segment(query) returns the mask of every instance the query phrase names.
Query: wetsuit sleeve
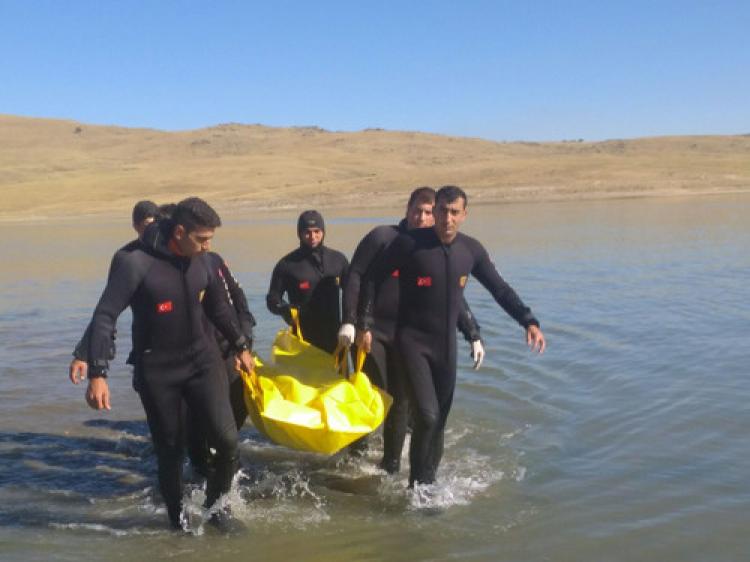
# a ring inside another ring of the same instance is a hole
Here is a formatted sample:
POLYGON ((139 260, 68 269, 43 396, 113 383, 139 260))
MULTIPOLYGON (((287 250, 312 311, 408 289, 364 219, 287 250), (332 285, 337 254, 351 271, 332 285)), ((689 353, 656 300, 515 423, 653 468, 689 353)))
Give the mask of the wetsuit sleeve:
POLYGON ((108 360, 113 334, 115 330, 117 319, 123 310, 128 306, 133 295, 142 281, 148 268, 146 260, 142 259, 143 254, 135 253, 127 254, 115 264, 103 293, 95 309, 91 324, 90 342, 88 348, 89 376, 104 376, 109 367, 108 360))
MULTIPOLYGON (((88 362, 88 353, 91 335, 92 324, 90 321, 81 338, 74 348, 73 355, 76 359, 88 362)), ((121 249, 113 255, 109 268, 107 278, 108 282, 111 279, 113 271, 121 265, 121 263, 128 254, 121 249)), ((116 349, 115 345, 116 333, 115 329, 111 336, 111 347, 107 358, 111 360, 115 357, 116 349)))
POLYGON ((253 328, 256 324, 255 318, 250 311, 246 296, 244 291, 224 260, 222 260, 219 271, 224 283, 232 303, 237 313, 241 330, 252 343, 253 338, 253 328))
POLYGON ((539 326, 539 322, 513 289, 500 275, 483 247, 478 243, 474 250, 475 256, 475 263, 471 273, 488 290, 499 305, 516 321, 525 328, 531 325, 539 326))
POLYGON ((481 340, 480 331, 480 327, 468 304, 463 296, 459 305, 459 312, 457 324, 458 329, 463 335, 467 342, 471 342, 481 340))
POLYGON ((250 340, 242 331, 235 319, 228 296, 228 292, 223 282, 219 277, 218 272, 210 271, 209 278, 209 283, 206 289, 203 303, 206 314, 214 325, 235 350, 245 348, 250 349, 250 340))
POLYGON ((268 293, 266 297, 267 308, 273 314, 282 316, 287 323, 291 325, 292 321, 289 303, 283 300, 282 296, 285 291, 285 285, 283 269, 283 262, 279 262, 275 267, 273 271, 268 293))
POLYGON ((377 257, 372 265, 367 271, 360 292, 357 316, 357 328, 361 330, 369 330, 374 323, 373 312, 375 293, 375 287, 382 283, 395 269, 401 269, 406 263, 414 247, 414 239, 407 233, 400 235, 377 257))
POLYGON ((373 263, 383 248, 378 242, 376 230, 373 230, 362 239, 355 250, 344 286, 342 299, 343 309, 343 323, 356 324, 357 320, 357 313, 363 279, 369 268, 373 263))

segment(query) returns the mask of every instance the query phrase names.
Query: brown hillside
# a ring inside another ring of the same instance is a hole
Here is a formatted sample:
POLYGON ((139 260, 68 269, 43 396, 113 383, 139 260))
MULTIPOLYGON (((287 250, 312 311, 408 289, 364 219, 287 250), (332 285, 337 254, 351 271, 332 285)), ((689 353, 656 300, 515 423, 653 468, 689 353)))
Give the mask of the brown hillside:
POLYGON ((315 128, 273 128, 257 125, 226 124, 199 130, 175 132, 88 125, 72 121, 0 116, 0 220, 65 217, 72 215, 127 213, 135 200, 148 197, 162 203, 191 195, 202 195, 224 212, 263 209, 401 207, 405 193, 414 186, 452 183, 464 186, 473 201, 497 202, 656 195, 701 194, 750 191, 750 136, 665 137, 597 142, 503 143, 419 133, 372 130, 349 133, 331 132, 315 128))

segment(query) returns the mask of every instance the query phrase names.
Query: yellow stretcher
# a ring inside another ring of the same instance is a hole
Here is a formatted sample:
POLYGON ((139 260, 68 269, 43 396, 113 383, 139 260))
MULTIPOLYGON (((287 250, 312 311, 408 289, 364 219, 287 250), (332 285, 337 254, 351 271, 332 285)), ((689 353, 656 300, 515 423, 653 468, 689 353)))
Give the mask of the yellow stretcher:
POLYGON ((348 376, 348 350, 343 349, 334 356, 314 347, 303 339, 296 310, 293 310, 294 332, 291 327, 277 333, 272 349, 272 365, 266 364, 256 358, 256 367, 252 373, 242 372, 245 388, 245 401, 251 418, 256 428, 277 444, 300 450, 329 454, 333 454, 365 435, 375 430, 383 421, 393 400, 385 391, 371 384, 362 369, 366 353, 358 351, 354 374, 348 376))

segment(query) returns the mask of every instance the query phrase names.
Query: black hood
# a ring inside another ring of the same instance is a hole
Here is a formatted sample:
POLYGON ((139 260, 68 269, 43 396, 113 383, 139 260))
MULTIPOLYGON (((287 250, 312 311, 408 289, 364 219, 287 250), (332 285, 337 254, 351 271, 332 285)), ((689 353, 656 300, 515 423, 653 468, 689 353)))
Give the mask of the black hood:
POLYGON ((141 239, 142 245, 148 250, 156 254, 172 258, 178 257, 169 250, 168 244, 174 229, 174 222, 170 219, 164 218, 151 223, 146 229, 141 239))

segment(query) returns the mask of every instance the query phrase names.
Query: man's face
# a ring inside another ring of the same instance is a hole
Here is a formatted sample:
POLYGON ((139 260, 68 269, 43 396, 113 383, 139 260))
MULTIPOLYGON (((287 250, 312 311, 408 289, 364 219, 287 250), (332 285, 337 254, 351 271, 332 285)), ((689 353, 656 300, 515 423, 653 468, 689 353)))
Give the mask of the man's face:
POLYGON ((139 238, 142 237, 146 229, 149 225, 155 221, 155 217, 148 217, 139 223, 133 225, 134 230, 137 232, 139 238))
POLYGON ((440 199, 436 202, 435 211, 435 229, 438 236, 442 242, 449 243, 454 239, 467 215, 464 199, 460 197, 450 203, 444 199, 440 199))
POLYGON ((407 212, 406 217, 408 229, 413 229, 429 227, 433 226, 435 221, 433 213, 433 209, 434 205, 430 203, 425 202, 416 204, 407 207, 407 212))
POLYGON ((323 238, 323 230, 319 228, 315 227, 307 228, 302 232, 301 239, 302 243, 309 247, 313 249, 318 247, 321 243, 323 238))
POLYGON ((211 241, 215 233, 215 228, 199 227, 189 232, 181 225, 177 225, 174 232, 174 237, 181 254, 187 257, 191 257, 209 251, 211 247, 211 241))

